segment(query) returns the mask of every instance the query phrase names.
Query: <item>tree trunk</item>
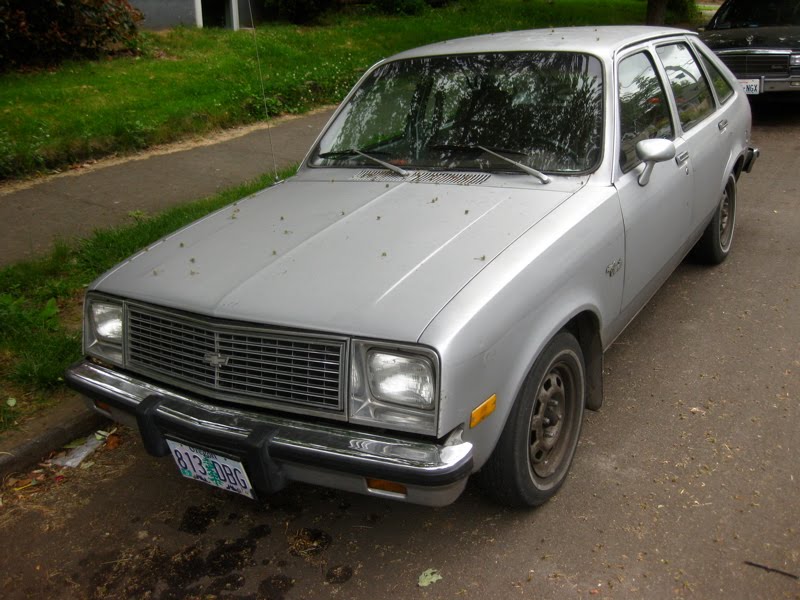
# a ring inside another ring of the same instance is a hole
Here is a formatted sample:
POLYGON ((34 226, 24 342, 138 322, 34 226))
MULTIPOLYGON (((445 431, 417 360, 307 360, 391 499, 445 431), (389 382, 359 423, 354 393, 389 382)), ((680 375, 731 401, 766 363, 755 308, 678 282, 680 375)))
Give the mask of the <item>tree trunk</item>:
POLYGON ((646 24, 651 25, 663 25, 665 21, 667 4, 667 0, 648 0, 647 5, 646 24))

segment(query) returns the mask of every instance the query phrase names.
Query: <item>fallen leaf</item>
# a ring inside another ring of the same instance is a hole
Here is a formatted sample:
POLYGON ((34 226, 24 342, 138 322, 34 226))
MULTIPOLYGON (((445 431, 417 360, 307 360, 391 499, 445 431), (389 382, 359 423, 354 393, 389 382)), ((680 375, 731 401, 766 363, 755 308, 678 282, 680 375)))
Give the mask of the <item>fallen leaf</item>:
POLYGON ((26 479, 28 480, 23 480, 18 483, 22 484, 14 488, 14 491, 20 491, 32 486, 36 485, 38 482, 34 479, 26 479))
POLYGON ((111 450, 115 449, 119 447, 122 441, 120 436, 116 434, 110 434, 106 439, 106 448, 111 450))
POLYGON ((7 405, 12 408, 16 406, 17 402, 16 398, 12 397, 8 397, 6 401, 7 405))
POLYGON ((418 583, 419 587, 426 587, 439 580, 443 579, 438 570, 434 569, 428 569, 419 576, 418 583))

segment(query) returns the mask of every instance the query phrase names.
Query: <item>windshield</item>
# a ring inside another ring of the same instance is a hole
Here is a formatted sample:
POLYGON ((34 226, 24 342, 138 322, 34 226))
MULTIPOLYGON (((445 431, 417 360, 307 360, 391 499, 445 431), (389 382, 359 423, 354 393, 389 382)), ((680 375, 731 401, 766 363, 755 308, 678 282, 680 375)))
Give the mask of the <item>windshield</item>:
POLYGON ((493 153, 539 171, 567 173, 583 172, 594 168, 600 159, 602 124, 602 77, 600 60, 589 55, 563 52, 526 52, 522 53, 498 53, 419 58, 387 63, 376 70, 362 84, 327 131, 311 158, 311 164, 317 166, 375 166, 374 158, 405 169, 476 169, 514 171, 518 168, 493 153))
POLYGON ((733 0, 726 3, 712 19, 711 28, 716 29, 792 25, 800 25, 800 0, 772 0, 768 1, 740 0, 733 0))

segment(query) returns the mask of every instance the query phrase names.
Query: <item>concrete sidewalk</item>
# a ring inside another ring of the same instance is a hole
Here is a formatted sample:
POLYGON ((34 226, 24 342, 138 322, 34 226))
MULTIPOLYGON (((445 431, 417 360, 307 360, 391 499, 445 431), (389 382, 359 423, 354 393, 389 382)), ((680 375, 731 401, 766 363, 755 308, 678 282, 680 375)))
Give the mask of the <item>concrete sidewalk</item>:
POLYGON ((0 237, 3 241, 0 266, 35 257, 48 251, 55 240, 87 236, 95 229, 127 222, 131 211, 158 212, 171 206, 205 197, 254 178, 273 170, 272 146, 279 171, 298 162, 303 158, 334 109, 326 108, 301 116, 281 119, 268 130, 266 126, 233 138, 214 143, 201 142, 187 149, 185 143, 121 161, 115 160, 84 171, 76 171, 45 179, 12 191, 0 192, 0 237))

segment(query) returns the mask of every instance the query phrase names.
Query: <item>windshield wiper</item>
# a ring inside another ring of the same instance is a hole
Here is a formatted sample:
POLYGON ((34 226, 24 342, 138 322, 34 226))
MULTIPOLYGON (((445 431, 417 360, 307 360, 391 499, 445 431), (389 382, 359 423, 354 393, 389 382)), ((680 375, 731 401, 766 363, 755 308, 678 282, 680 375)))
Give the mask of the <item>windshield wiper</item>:
POLYGON ((521 151, 502 148, 494 148, 478 145, 463 145, 439 144, 428 147, 435 150, 473 151, 478 150, 490 154, 517 167, 523 171, 538 178, 544 184, 550 183, 551 178, 537 170, 505 156, 499 153, 514 154, 527 157, 526 153, 521 151))
POLYGON ((482 146, 477 146, 482 150, 508 163, 516 166, 523 171, 538 178, 543 184, 548 184, 552 180, 548 176, 533 168, 514 160, 504 156, 494 151, 482 146))
POLYGON ((332 158, 346 156, 352 156, 356 155, 361 156, 376 163, 405 177, 409 176, 410 172, 405 170, 400 167, 384 161, 372 155, 368 154, 356 149, 346 149, 344 150, 327 152, 317 155, 321 158, 332 158))

